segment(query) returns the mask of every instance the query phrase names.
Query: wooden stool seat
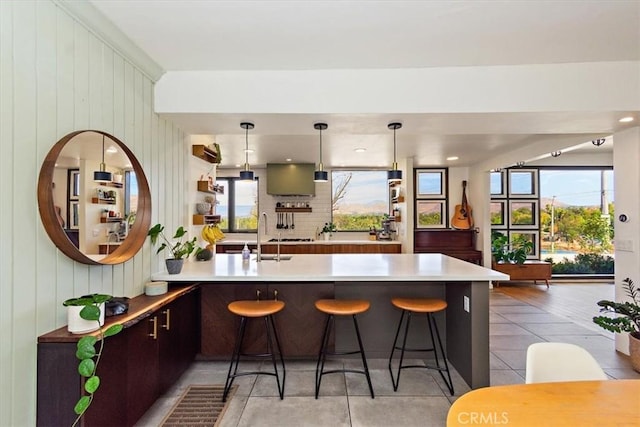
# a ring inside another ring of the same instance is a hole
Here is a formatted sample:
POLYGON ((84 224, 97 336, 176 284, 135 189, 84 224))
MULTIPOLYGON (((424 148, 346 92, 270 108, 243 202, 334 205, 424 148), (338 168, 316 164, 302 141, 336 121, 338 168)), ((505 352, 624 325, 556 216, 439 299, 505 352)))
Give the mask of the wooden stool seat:
POLYGON ((280 311, 284 308, 285 304, 283 301, 271 300, 238 300, 240 301, 235 301, 228 304, 228 310, 237 315, 251 318, 268 316, 276 313, 280 311))
POLYGON ((441 311, 447 309, 447 304, 445 300, 426 298, 393 298, 391 301, 394 306, 401 309, 418 313, 432 313, 441 311))
POLYGON ((318 310, 327 314, 336 315, 353 315, 362 313, 368 310, 370 306, 370 302, 365 300, 347 300, 325 299, 315 301, 315 306, 318 310))

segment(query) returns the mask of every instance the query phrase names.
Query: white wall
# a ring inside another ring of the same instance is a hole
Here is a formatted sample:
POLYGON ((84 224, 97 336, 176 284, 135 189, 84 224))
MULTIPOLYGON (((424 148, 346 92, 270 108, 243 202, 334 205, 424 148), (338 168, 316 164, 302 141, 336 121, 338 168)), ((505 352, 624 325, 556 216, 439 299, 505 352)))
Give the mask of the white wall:
POLYGON ((144 284, 152 272, 164 267, 147 242, 132 260, 117 266, 86 266, 72 261, 54 247, 41 225, 36 198, 37 179, 42 161, 50 148, 61 137, 74 130, 95 129, 107 131, 126 143, 141 163, 149 180, 152 196, 153 219, 164 223, 171 228, 182 221, 186 206, 184 199, 185 144, 183 132, 153 113, 153 82, 139 68, 81 24, 54 1, 0 1, 0 236, 0 426, 27 426, 35 424, 36 392, 36 337, 66 324, 62 300, 89 292, 103 292, 130 297, 142 293, 144 284))
MULTIPOLYGON (((614 134, 614 162, 615 180, 614 185, 616 218, 614 222, 616 246, 618 248, 620 239, 631 241, 632 251, 623 251, 616 249, 615 255, 616 261, 615 265, 616 301, 625 301, 629 299, 621 287, 622 279, 629 277, 640 287, 640 194, 640 169, 638 163, 640 156, 640 127, 635 127, 622 132, 614 134), (617 216, 624 213, 629 217, 629 221, 623 223, 618 220, 617 216)), ((616 349, 629 355, 627 334, 616 334, 616 349)))

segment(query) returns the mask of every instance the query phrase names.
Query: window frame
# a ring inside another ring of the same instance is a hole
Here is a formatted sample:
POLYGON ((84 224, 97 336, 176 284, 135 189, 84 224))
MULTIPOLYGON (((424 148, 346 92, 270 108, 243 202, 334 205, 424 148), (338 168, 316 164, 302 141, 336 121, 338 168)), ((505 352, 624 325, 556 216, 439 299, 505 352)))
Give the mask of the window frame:
MULTIPOLYGON (((236 192, 235 183, 242 180, 238 177, 231 177, 222 176, 216 177, 215 181, 226 181, 225 187, 228 205, 227 210, 227 218, 228 228, 222 230, 223 232, 230 233, 257 233, 257 227, 253 229, 245 229, 239 230, 235 228, 235 204, 236 192)), ((257 198, 256 203, 258 207, 260 194, 259 189, 259 177, 256 176, 254 179, 256 187, 256 194, 257 198)))

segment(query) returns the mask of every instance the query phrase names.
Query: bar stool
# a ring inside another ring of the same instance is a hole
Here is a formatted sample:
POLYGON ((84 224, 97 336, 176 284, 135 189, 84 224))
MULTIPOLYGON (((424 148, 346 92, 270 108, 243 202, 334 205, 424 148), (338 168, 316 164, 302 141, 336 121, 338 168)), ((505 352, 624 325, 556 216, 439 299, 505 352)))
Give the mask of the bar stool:
POLYGON ((283 301, 275 300, 240 300, 232 302, 228 305, 228 310, 241 317, 239 328, 234 351, 231 360, 223 394, 223 402, 225 402, 233 382, 236 377, 248 375, 268 375, 275 376, 278 388, 280 399, 283 400, 286 373, 284 361, 279 341, 275 327, 273 316, 284 308, 285 304, 283 301), (247 320, 251 318, 260 318, 264 318, 265 327, 267 338, 267 352, 258 354, 246 354, 241 352, 246 328, 247 320), (270 358, 273 364, 274 372, 254 371, 248 371, 238 372, 238 367, 241 356, 261 357, 270 358), (282 382, 280 380, 273 343, 274 338, 277 351, 282 367, 282 382))
POLYGON ((391 303, 402 311, 388 364, 394 390, 397 391, 399 383, 401 369, 416 368, 437 369, 452 395, 454 394, 454 389, 445 353, 435 319, 432 314, 445 310, 447 306, 446 302, 440 299, 418 298, 392 298, 391 303), (412 314, 417 314, 426 312, 432 347, 430 348, 407 348, 406 345, 412 314), (433 352, 435 356, 435 366, 431 365, 403 365, 405 351, 412 352, 433 352), (395 350, 401 350, 400 358, 396 377, 391 366, 395 350), (407 315, 406 323, 401 347, 397 345, 405 314, 407 315), (443 361, 443 366, 441 366, 436 345, 436 339, 443 361), (448 377, 445 378, 444 372, 448 377))
POLYGON ((318 399, 321 381, 323 375, 333 373, 347 372, 365 374, 372 398, 374 398, 374 393, 363 346, 357 322, 356 315, 365 312, 369 309, 370 305, 369 301, 363 300, 348 300, 322 299, 315 302, 315 307, 320 311, 327 314, 327 319, 324 330, 321 347, 318 358, 316 370, 316 377, 315 398, 318 399), (358 343, 359 350, 344 352, 328 352, 327 349, 331 327, 336 325, 334 317, 339 315, 348 315, 352 316, 358 343), (363 366, 363 370, 342 369, 324 371, 325 360, 327 355, 349 355, 351 354, 360 354, 362 359, 363 366))

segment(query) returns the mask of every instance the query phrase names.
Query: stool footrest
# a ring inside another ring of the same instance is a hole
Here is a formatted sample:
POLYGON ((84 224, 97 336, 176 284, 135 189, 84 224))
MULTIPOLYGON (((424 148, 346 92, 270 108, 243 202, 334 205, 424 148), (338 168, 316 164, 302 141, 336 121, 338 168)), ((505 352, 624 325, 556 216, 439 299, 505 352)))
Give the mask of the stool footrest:
POLYGON ((325 352, 325 355, 330 356, 353 355, 351 354, 359 354, 363 353, 359 350, 354 350, 356 351, 337 352, 325 352))
MULTIPOLYGON (((404 348, 405 353, 406 352, 425 352, 434 351, 436 350, 432 347, 433 348, 404 348)), ((403 348, 400 346, 394 346, 394 349, 399 350, 403 350, 403 348)))
POLYGON ((346 369, 336 369, 334 370, 325 370, 319 375, 324 375, 334 373, 353 373, 362 374, 366 375, 367 374, 364 370, 346 369))

